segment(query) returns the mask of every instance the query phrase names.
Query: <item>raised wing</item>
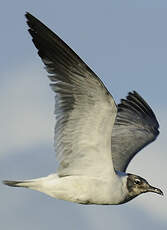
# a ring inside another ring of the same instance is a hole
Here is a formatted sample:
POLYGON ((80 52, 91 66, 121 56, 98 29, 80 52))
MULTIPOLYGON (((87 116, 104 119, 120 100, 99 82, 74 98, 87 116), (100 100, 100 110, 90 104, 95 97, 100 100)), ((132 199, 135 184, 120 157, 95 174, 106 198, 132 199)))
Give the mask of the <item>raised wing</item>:
POLYGON ((120 104, 118 106, 118 111, 112 134, 112 154, 113 162, 115 170, 120 171, 125 171, 128 165, 131 160, 136 154, 140 150, 150 143, 155 140, 159 133, 158 129, 159 125, 154 113, 150 107, 138 93, 134 91, 133 93, 129 93, 126 99, 122 99, 120 104))
POLYGON ((55 141, 55 148, 60 164, 58 171, 60 176, 71 175, 84 175, 105 176, 109 173, 114 172, 111 153, 111 134, 117 111, 116 106, 112 97, 98 77, 93 72, 61 39, 37 19, 28 13, 26 15, 28 25, 30 27, 29 31, 33 39, 32 40, 38 51, 38 53, 44 63, 49 74, 49 77, 52 82, 51 87, 56 94, 55 115, 56 113, 55 141))

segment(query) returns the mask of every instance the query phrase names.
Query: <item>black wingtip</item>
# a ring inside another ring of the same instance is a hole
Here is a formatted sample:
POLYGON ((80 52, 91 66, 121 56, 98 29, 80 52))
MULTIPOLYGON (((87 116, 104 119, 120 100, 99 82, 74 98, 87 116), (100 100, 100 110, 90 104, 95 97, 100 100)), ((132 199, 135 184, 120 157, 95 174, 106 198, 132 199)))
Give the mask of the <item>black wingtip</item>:
POLYGON ((140 94, 135 91, 130 91, 132 92, 129 92, 127 97, 125 98, 127 99, 121 99, 121 103, 119 104, 118 105, 118 111, 121 113, 128 113, 131 118, 131 119, 129 118, 127 122, 133 122, 133 120, 135 121, 136 124, 137 120, 136 119, 134 120, 134 114, 133 117, 131 113, 131 112, 135 113, 137 116, 141 118, 142 123, 145 123, 146 127, 150 129, 151 129, 155 136, 158 136, 159 132, 159 124, 155 115, 153 111, 149 105, 147 103, 140 95, 140 94), (129 112, 130 110, 130 114, 129 112))
POLYGON ((26 11, 25 14, 26 19, 28 20, 30 16, 31 18, 32 16, 29 12, 26 11))
POLYGON ((157 126, 156 124, 157 128, 159 128, 159 124, 154 113, 152 109, 148 104, 141 96, 140 94, 135 91, 132 92, 134 93, 130 92, 129 93, 127 97, 127 100, 134 101, 141 107, 144 112, 148 114, 148 116, 152 117, 152 119, 154 119, 157 124, 157 126))
POLYGON ((25 13, 25 17, 27 20, 27 24, 31 27, 30 21, 31 22, 37 22, 41 24, 42 24, 37 18, 28 12, 25 13))
POLYGON ((25 13, 25 17, 28 19, 30 17, 35 17, 27 11, 25 13))

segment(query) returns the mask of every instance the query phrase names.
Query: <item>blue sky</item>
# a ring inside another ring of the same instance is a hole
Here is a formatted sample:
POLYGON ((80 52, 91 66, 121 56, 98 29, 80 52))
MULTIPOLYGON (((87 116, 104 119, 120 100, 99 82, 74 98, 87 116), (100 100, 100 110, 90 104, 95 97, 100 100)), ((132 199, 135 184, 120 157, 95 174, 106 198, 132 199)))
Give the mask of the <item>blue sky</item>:
MULTIPOLYGON (((87 1, 64 1, 31 1, 6 1, 2 2, 0 18, 1 38, 0 46, 1 54, 0 82, 1 124, 0 136, 1 140, 0 163, 0 180, 7 179, 24 179, 44 176, 55 171, 57 165, 53 145, 53 136, 55 120, 53 115, 54 107, 54 95, 50 89, 47 75, 28 34, 24 16, 26 10, 36 16, 52 29, 78 53, 81 57, 103 80, 117 102, 122 98, 126 96, 129 91, 136 90, 144 97, 151 106, 156 114, 160 124, 160 135, 156 141, 138 154, 128 168, 128 172, 135 173, 145 178, 152 184, 161 188, 166 193, 167 182, 166 177, 167 170, 166 165, 167 160, 166 149, 167 105, 166 101, 167 69, 167 2, 150 0, 132 1, 87 1)), ((1 225, 5 230, 14 229, 70 229, 74 230, 91 229, 100 230, 104 228, 121 229, 141 229, 141 222, 145 229, 167 229, 167 223, 167 198, 152 194, 145 194, 124 205, 118 206, 84 206, 57 200, 37 192, 23 189, 16 189, 7 187, 1 184, 0 189, 1 193, 0 206, 1 225)))

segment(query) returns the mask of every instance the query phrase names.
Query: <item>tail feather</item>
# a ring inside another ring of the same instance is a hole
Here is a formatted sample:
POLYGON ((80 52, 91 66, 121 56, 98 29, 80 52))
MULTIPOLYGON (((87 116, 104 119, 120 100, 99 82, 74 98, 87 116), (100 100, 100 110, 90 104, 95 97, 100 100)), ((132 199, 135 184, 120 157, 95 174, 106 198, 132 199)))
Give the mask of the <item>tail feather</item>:
POLYGON ((14 187, 19 187, 22 182, 20 181, 13 181, 5 180, 2 182, 6 185, 14 187))
POLYGON ((4 180, 3 183, 6 185, 13 187, 23 187, 28 188, 32 187, 33 184, 34 186, 34 181, 33 180, 17 181, 4 180))
POLYGON ((13 181, 9 180, 5 180, 4 179, 3 184, 13 187, 22 187, 27 188, 41 192, 45 193, 51 196, 55 197, 55 194, 53 192, 53 188, 57 182, 58 179, 59 181, 59 176, 56 174, 50 174, 50 175, 46 177, 43 177, 27 180, 13 181))

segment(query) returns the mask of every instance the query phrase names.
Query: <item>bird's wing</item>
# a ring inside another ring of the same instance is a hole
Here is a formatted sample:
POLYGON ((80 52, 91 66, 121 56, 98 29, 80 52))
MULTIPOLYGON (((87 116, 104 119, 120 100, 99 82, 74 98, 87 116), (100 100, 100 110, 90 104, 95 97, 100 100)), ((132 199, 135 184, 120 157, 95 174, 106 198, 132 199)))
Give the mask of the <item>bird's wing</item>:
POLYGON ((108 173, 114 172, 111 153, 111 134, 115 119, 117 110, 115 103, 112 97, 98 77, 93 72, 61 39, 37 19, 30 14, 26 13, 27 23, 30 27, 29 32, 32 36, 32 40, 38 51, 38 53, 44 63, 49 74, 49 77, 52 82, 51 86, 56 95, 55 97, 56 101, 55 107, 56 121, 57 119, 55 130, 55 148, 60 165, 58 169, 59 176, 74 175, 95 175, 104 176, 108 173))
POLYGON ((118 106, 118 111, 113 129, 112 134, 112 154, 113 162, 115 170, 120 171, 125 171, 128 165, 131 160, 136 154, 140 150, 150 143, 155 140, 159 133, 158 129, 159 125, 154 113, 150 107, 145 101, 138 93, 134 91, 129 93, 126 99, 122 99, 120 104, 118 106))

